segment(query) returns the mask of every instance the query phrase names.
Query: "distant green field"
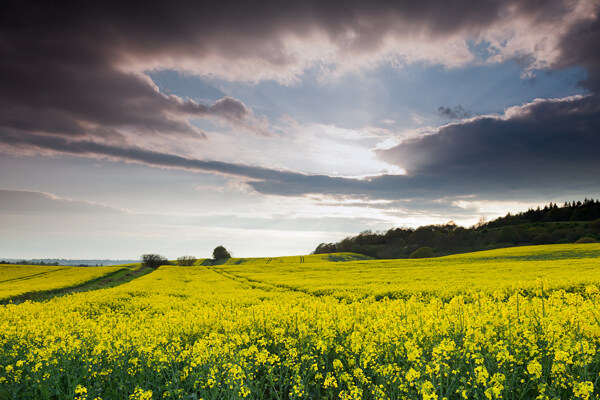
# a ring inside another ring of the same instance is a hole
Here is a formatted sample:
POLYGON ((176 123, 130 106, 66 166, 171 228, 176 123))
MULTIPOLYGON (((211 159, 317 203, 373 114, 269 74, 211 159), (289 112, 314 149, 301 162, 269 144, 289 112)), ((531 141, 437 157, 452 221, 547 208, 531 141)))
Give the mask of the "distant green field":
MULTIPOLYGON (((337 254, 312 256, 306 256, 306 263, 298 263, 298 257, 279 258, 269 262, 264 259, 231 259, 226 264, 214 266, 215 270, 258 284, 265 284, 297 290, 318 295, 333 295, 338 298, 357 299, 371 296, 406 297, 419 293, 427 295, 433 294, 447 298, 455 295, 477 292, 509 294, 516 291, 530 292, 538 289, 551 290, 561 289, 578 290, 589 284, 600 284, 600 244, 567 244, 555 245, 529 246, 478 252, 426 259, 374 260, 342 261, 333 263, 326 261, 328 256, 336 258, 337 254)), ((358 259, 358 255, 343 253, 342 259, 358 259)))

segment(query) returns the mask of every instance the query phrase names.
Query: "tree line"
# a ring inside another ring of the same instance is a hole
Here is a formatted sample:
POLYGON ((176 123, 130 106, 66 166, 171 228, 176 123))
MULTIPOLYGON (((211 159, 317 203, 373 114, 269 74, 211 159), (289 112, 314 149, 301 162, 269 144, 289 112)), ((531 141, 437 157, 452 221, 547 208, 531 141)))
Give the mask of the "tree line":
MULTIPOLYGON (((14 261, 13 262, 2 260, 0 264, 24 265, 29 265, 50 266, 57 266, 59 265, 58 261, 51 262, 37 261, 26 260, 14 261)), ((83 266, 88 266, 87 264, 85 265, 80 265, 83 266)))
POLYGON ((421 226, 417 228, 393 228, 385 232, 377 233, 367 230, 356 236, 348 237, 336 243, 320 243, 312 254, 343 252, 355 252, 378 258, 414 258, 438 256, 512 246, 583 242, 595 242, 600 240, 600 200, 586 199, 582 201, 565 202, 562 206, 552 203, 542 208, 531 209, 514 215, 510 213, 487 223, 482 219, 479 223, 469 228, 458 226, 452 221, 446 224, 421 226))

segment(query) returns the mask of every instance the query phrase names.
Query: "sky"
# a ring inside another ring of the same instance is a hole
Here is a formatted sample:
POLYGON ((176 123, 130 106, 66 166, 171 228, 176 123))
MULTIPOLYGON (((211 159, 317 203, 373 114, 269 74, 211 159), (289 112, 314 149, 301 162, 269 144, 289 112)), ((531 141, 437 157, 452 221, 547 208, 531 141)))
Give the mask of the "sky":
POLYGON ((380 231, 454 221, 463 226, 549 203, 600 197, 600 0, 430 1, 274 1, 130 2, 60 2, 6 0, 0 8, 0 258, 136 258, 148 252, 174 258, 184 255, 211 257, 213 248, 222 244, 236 257, 309 254, 321 242, 334 242, 365 230, 380 231))

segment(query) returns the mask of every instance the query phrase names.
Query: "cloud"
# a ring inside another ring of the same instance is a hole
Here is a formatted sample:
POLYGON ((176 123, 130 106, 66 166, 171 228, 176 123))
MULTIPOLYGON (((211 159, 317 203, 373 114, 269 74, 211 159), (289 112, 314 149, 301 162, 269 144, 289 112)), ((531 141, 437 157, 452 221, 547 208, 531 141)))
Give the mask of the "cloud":
POLYGON ((136 163, 161 168, 167 168, 198 172, 215 173, 223 175, 244 178, 250 187, 261 193, 288 196, 295 196, 313 193, 347 193, 354 194, 370 189, 364 185, 365 181, 358 179, 333 177, 326 175, 311 175, 298 172, 273 169, 257 166, 216 161, 188 158, 164 152, 150 150, 135 146, 117 146, 86 140, 70 140, 66 138, 51 136, 45 136, 0 130, 0 143, 2 143, 2 151, 12 154, 20 154, 24 151, 30 152, 35 151, 51 155, 71 155, 136 163))
POLYGON ((470 118, 472 115, 471 111, 465 110, 460 104, 452 109, 448 107, 440 106, 437 111, 439 115, 447 118, 454 119, 459 119, 470 118))
POLYGON ((540 100, 507 109, 503 115, 486 115, 443 126, 433 133, 405 140, 393 148, 376 151, 381 160, 405 170, 405 175, 378 175, 357 179, 274 169, 258 166, 188 158, 173 154, 134 147, 122 147, 82 140, 73 141, 58 137, 18 134, 0 131, 0 138, 4 151, 19 152, 23 148, 66 154, 138 163, 161 168, 169 168, 234 176, 243 179, 249 187, 259 193, 280 196, 301 196, 312 194, 356 196, 374 199, 430 199, 471 195, 500 198, 509 198, 519 192, 546 194, 567 193, 600 186, 598 150, 600 146, 600 103, 596 96, 575 96, 562 99, 540 100))
POLYGON ((366 3, 357 1, 329 2, 311 1, 275 6, 269 2, 232 2, 169 4, 147 1, 143 11, 119 2, 100 2, 89 4, 67 2, 58 7, 52 3, 39 1, 4 1, 0 14, 0 127, 29 132, 93 138, 110 143, 125 143, 132 133, 138 136, 166 134, 203 138, 204 133, 187 120, 191 117, 217 118, 235 127, 263 135, 269 133, 268 123, 238 100, 226 96, 210 106, 162 94, 145 73, 152 70, 171 69, 204 76, 253 82, 273 80, 283 83, 297 82, 307 68, 317 67, 334 75, 355 69, 374 68, 385 62, 400 66, 417 61, 457 68, 476 61, 468 43, 476 43, 486 48, 490 56, 482 62, 501 62, 513 58, 527 61, 526 70, 581 65, 589 69, 588 85, 597 85, 598 1, 594 0, 497 1, 476 3, 465 1, 388 2, 383 0, 366 3))
POLYGON ((590 18, 578 24, 574 25, 570 31, 560 39, 560 55, 555 65, 556 68, 563 68, 581 65, 587 70, 588 75, 582 83, 583 85, 596 93, 600 92, 600 54, 597 50, 600 39, 600 21, 597 16, 598 8, 590 14, 595 14, 596 18, 590 18))
POLYGON ((103 22, 111 20, 110 15, 92 5, 81 9, 74 3, 62 8, 35 2, 7 2, 2 5, 3 20, 0 26, 0 57, 3 61, 0 65, 0 129, 44 135, 54 135, 121 145, 163 135, 168 137, 202 139, 206 134, 189 122, 190 118, 206 118, 216 120, 235 127, 262 134, 268 133, 263 120, 254 115, 253 111, 239 100, 227 96, 208 106, 163 93, 143 71, 121 69, 118 64, 123 54, 129 54, 128 45, 122 41, 120 28, 103 22))
POLYGON ((203 138, 206 134, 189 123, 188 118, 195 117, 219 119, 236 127, 247 127, 252 131, 257 131, 257 120, 252 111, 240 101, 227 96, 210 105, 198 104, 190 100, 185 101, 176 96, 161 94, 151 80, 144 75, 120 71, 103 63, 89 65, 69 55, 65 58, 36 59, 32 54, 41 50, 33 47, 28 54, 22 54, 26 50, 8 51, 0 68, 0 127, 25 132, 93 139, 109 143, 126 143, 128 135, 134 134, 140 137, 163 135, 178 137, 203 138))
POLYGON ((382 0, 366 3, 358 1, 309 1, 278 5, 265 1, 252 2, 234 1, 213 3, 166 3, 155 1, 146 2, 143 10, 117 2, 101 2, 83 5, 73 2, 57 7, 50 3, 31 1, 5 3, 3 25, 4 48, 21 54, 29 52, 29 59, 52 58, 91 66, 99 64, 139 72, 155 69, 172 69, 228 79, 256 82, 269 79, 284 83, 294 82, 308 68, 316 65, 332 71, 375 66, 383 62, 399 65, 420 61, 452 67, 464 65, 475 60, 467 42, 486 44, 492 63, 512 58, 529 59, 533 68, 548 68, 561 57, 560 47, 562 38, 579 25, 595 19, 598 5, 596 0, 518 0, 511 0, 475 3, 461 0, 441 2, 432 0, 414 3, 410 1, 389 2, 382 0), (36 40, 43 34, 44 41, 36 40))
POLYGON ((139 224, 152 219, 154 224, 229 228, 248 229, 278 230, 327 231, 337 232, 347 230, 358 230, 362 226, 374 222, 368 218, 351 218, 334 215, 324 216, 318 218, 314 216, 267 214, 255 217, 244 217, 229 214, 191 215, 145 214, 98 203, 64 198, 46 192, 0 188, 0 202, 3 206, 0 212, 0 221, 4 218, 18 218, 22 221, 24 217, 33 222, 42 217, 46 219, 51 218, 66 219, 73 218, 90 222, 95 217, 97 223, 104 222, 106 218, 125 220, 129 223, 139 224))
POLYGON ((98 258, 103 255, 111 254, 124 258, 135 258, 144 253, 155 252, 174 258, 189 253, 208 257, 216 245, 223 244, 240 256, 260 256, 280 254, 305 254, 314 249, 316 243, 346 236, 367 226, 373 226, 374 221, 366 215, 359 218, 325 214, 320 218, 314 215, 287 213, 274 214, 272 208, 258 207, 260 211, 244 216, 232 213, 216 215, 205 210, 195 213, 140 213, 91 202, 62 198, 50 193, 36 191, 0 189, 0 226, 11 227, 0 232, 4 257, 24 258, 39 257, 65 257, 98 258))
MULTIPOLYGON (((67 2, 58 7, 47 1, 4 1, 0 10, 0 139, 4 152, 21 153, 65 154, 121 160, 161 167, 225 174, 245 178, 254 190, 268 194, 297 196, 312 193, 362 195, 384 198, 407 198, 537 187, 544 188, 596 183, 599 109, 597 97, 539 101, 510 109, 502 116, 483 116, 444 126, 432 134, 404 141, 391 149, 377 151, 382 160, 406 169, 406 176, 387 175, 358 179, 306 174, 239 164, 196 159, 144 148, 148 137, 200 138, 206 134, 189 122, 195 118, 214 118, 234 127, 263 135, 269 134, 269 123, 239 100, 227 96, 209 105, 162 93, 145 73, 152 70, 172 69, 212 77, 250 82, 269 80, 290 84, 297 82, 307 68, 317 67, 330 74, 375 67, 387 62, 397 66, 419 61, 453 68, 476 62, 497 63, 516 58, 523 61, 526 72, 541 68, 564 68, 580 64, 587 69, 586 87, 594 92, 600 85, 598 51, 598 0, 550 0, 475 2, 457 0, 444 2, 322 1, 294 2, 279 7, 271 3, 240 1, 186 4, 146 2, 142 13, 137 6, 111 1, 97 3, 67 2), (484 46, 489 56, 476 60, 468 43, 484 46)), ((440 113, 465 117, 466 110, 442 108, 440 113)))
POLYGON ((58 216, 66 217, 75 215, 84 216, 88 216, 93 215, 102 217, 113 216, 120 216, 131 213, 127 210, 110 206, 95 202, 75 200, 63 198, 57 196, 46 192, 22 190, 0 188, 0 202, 3 206, 0 210, 0 215, 8 216, 12 217, 16 216, 23 217, 58 216))
POLYGON ((489 56, 482 62, 502 62, 511 58, 527 60, 526 70, 577 65, 588 68, 589 77, 586 83, 590 87, 597 85, 598 0, 497 1, 476 3, 465 1, 388 2, 383 0, 366 3, 356 1, 332 2, 308 1, 275 6, 269 2, 231 2, 170 4, 154 1, 146 2, 143 10, 118 2, 100 2, 89 4, 67 2, 58 7, 52 3, 39 1, 4 1, 0 13, 0 128, 18 131, 91 139, 104 143, 124 145, 150 136, 166 134, 184 137, 201 138, 206 134, 189 122, 190 117, 215 118, 236 128, 263 135, 270 134, 269 123, 240 101, 226 96, 210 106, 160 92, 146 73, 152 70, 171 69, 204 76, 252 82, 272 80, 282 83, 296 83, 307 68, 317 67, 334 75, 357 69, 374 68, 384 63, 400 66, 419 61, 453 68, 476 62, 468 43, 477 43, 487 49, 489 56))
MULTIPOLYGON (((101 137, 107 139, 123 139, 122 128, 145 134, 165 133, 179 135, 200 136, 203 134, 185 120, 185 104, 178 97, 162 95, 145 76, 114 70, 103 63, 88 65, 71 54, 62 59, 58 53, 55 58, 36 57, 37 48, 10 49, 2 52, 4 61, 0 67, 2 76, 0 96, 0 123, 2 127, 31 132, 87 137, 101 137)), ((23 43, 27 48, 30 43, 23 43)))
POLYGON ((183 104, 181 108, 192 116, 197 116, 216 117, 237 128, 241 128, 258 134, 267 136, 271 134, 269 124, 266 118, 260 118, 255 116, 254 112, 241 101, 230 96, 225 96, 209 106, 189 101, 183 104))
POLYGON ((214 161, 195 160, 168 153, 153 151, 133 146, 121 147, 84 140, 69 140, 65 138, 52 136, 45 136, 0 130, 0 141, 11 148, 5 147, 4 151, 17 154, 24 149, 29 150, 48 151, 52 154, 63 154, 83 156, 94 158, 107 158, 115 160, 140 163, 152 166, 170 168, 221 173, 236 176, 252 177, 260 172, 269 170, 253 167, 214 161))
POLYGON ((516 188, 566 188, 576 186, 583 187, 598 183, 600 136, 600 103, 597 96, 576 96, 563 99, 540 100, 507 109, 503 115, 492 115, 477 117, 467 121, 445 125, 432 134, 406 140, 393 148, 377 152, 381 159, 404 168, 409 176, 432 176, 445 179, 452 185, 472 182, 468 185, 473 193, 495 186, 498 190, 516 188))

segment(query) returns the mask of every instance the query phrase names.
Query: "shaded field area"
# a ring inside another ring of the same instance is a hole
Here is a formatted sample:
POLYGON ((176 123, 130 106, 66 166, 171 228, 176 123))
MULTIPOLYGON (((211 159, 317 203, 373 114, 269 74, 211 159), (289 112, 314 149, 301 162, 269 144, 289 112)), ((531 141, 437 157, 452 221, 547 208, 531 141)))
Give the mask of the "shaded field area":
MULTIPOLYGON (((271 259, 231 259, 222 265, 166 266, 109 288, 107 282, 97 281, 98 289, 57 296, 41 302, 0 305, 0 399, 162 399, 166 398, 185 399, 473 399, 592 398, 600 394, 600 300, 597 245, 580 247, 548 247, 522 248, 425 260, 408 266, 372 260, 340 261, 309 256, 271 259), (447 282, 448 287, 469 276, 470 284, 453 288, 455 294, 447 298, 434 291, 420 292, 423 282, 413 277, 412 296, 396 298, 364 296, 367 289, 384 291, 373 280, 367 288, 354 284, 359 270, 397 281, 411 282, 410 274, 431 274, 446 263, 456 276, 447 282), (490 279, 501 273, 499 264, 511 270, 513 287, 500 292, 491 290, 490 279), (320 281, 336 286, 334 296, 309 289, 320 281), (549 272, 529 287, 516 278, 549 272), (566 291, 571 281, 560 282, 570 275, 582 275, 574 282, 582 290, 566 291), (474 276, 476 269, 496 268, 474 276)), ((339 255, 340 260, 361 256, 339 255)))

